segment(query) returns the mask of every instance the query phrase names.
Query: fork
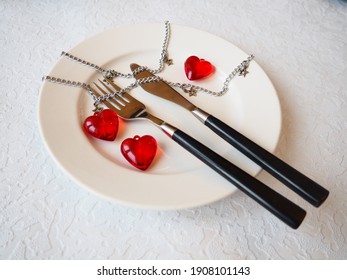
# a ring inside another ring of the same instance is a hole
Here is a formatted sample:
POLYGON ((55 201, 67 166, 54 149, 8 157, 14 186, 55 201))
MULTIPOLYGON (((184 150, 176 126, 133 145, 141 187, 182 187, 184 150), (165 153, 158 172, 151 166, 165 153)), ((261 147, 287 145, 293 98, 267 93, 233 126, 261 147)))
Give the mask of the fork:
POLYGON ((110 109, 116 111, 119 117, 126 120, 141 119, 149 120, 163 131, 177 143, 230 182, 235 186, 257 202, 289 226, 295 229, 301 224, 306 214, 306 211, 252 176, 193 138, 184 132, 148 112, 145 105, 127 93, 120 94, 121 89, 110 78, 103 81, 99 80, 100 85, 94 83, 95 89, 90 85, 90 90, 99 98, 105 95, 109 97, 103 103, 110 109), (114 96, 111 99, 110 95, 114 96))

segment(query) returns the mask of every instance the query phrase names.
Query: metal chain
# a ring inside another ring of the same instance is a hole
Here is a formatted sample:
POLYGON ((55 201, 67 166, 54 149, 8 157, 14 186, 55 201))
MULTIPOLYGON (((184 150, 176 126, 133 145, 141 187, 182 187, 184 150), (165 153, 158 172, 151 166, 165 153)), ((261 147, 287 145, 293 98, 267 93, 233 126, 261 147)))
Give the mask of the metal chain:
MULTIPOLYGON (((66 52, 62 52, 62 56, 80 64, 84 66, 90 67, 99 72, 106 78, 113 79, 119 77, 129 79, 133 78, 142 71, 146 70, 155 75, 159 73, 163 70, 165 64, 169 65, 173 64, 172 59, 169 59, 167 50, 169 42, 170 34, 170 25, 169 21, 165 21, 165 33, 159 63, 159 67, 154 70, 147 68, 149 67, 142 66, 136 69, 133 73, 129 73, 125 74, 117 71, 113 69, 107 70, 95 64, 82 59, 75 56, 66 52)), ((227 92, 229 88, 229 84, 234 77, 238 74, 240 76, 244 76, 248 73, 247 69, 250 63, 254 59, 254 55, 250 55, 247 59, 243 61, 229 74, 224 82, 221 90, 217 92, 198 86, 186 83, 178 83, 167 81, 163 79, 162 80, 171 86, 182 89, 184 92, 189 94, 189 96, 196 96, 198 92, 203 92, 215 96, 222 96, 227 92)))
MULTIPOLYGON (((92 97, 94 101, 95 111, 101 110, 100 104, 117 95, 122 95, 127 92, 137 87, 142 84, 163 81, 171 86, 181 88, 184 92, 189 93, 189 96, 196 95, 196 91, 202 91, 211 95, 218 96, 222 96, 228 91, 228 87, 230 82, 237 74, 245 76, 248 73, 247 68, 254 57, 255 56, 251 55, 233 70, 224 83, 221 91, 217 92, 212 91, 199 86, 183 83, 175 83, 167 81, 161 77, 157 76, 148 77, 136 80, 135 82, 124 88, 119 91, 115 91, 111 93, 98 97, 92 92, 90 85, 83 82, 75 81, 49 76, 44 76, 42 80, 60 84, 82 88, 88 91, 88 92, 92 97)), ((150 71, 146 66, 141 66, 133 71, 133 76, 135 76, 141 72, 145 70, 150 71)), ((92 68, 96 66, 91 65, 92 68)))
MULTIPOLYGON (((107 70, 93 63, 89 62, 71 54, 64 51, 60 55, 84 66, 85 66, 89 67, 101 73, 104 77, 112 79, 116 77, 120 77, 128 79, 133 78, 134 78, 134 74, 130 73, 125 74, 112 69, 111 70, 107 70)), ((159 61, 159 67, 155 70, 151 70, 149 71, 153 74, 157 74, 161 72, 166 64, 170 65, 173 63, 171 58, 169 59, 167 50, 170 36, 170 26, 169 21, 165 21, 165 30, 164 39, 161 51, 161 53, 159 61)))
MULTIPOLYGON (((185 83, 178 83, 172 82, 162 79, 166 83, 173 87, 181 88, 185 93, 189 93, 189 96, 196 96, 198 91, 203 92, 215 96, 222 96, 227 92, 229 88, 229 84, 233 78, 237 75, 245 77, 248 72, 247 69, 249 66, 250 62, 254 59, 254 55, 251 54, 247 59, 243 61, 230 73, 226 79, 223 84, 222 90, 217 92, 207 89, 203 88, 203 87, 185 83)), ((134 70, 132 74, 125 74, 118 72, 114 70, 106 70, 97 65, 81 59, 74 56, 65 52, 61 53, 65 56, 83 65, 93 68, 102 74, 106 78, 112 79, 116 77, 128 78, 134 78, 138 74, 145 70, 146 70, 153 74, 156 74, 161 72, 164 66, 164 63, 167 59, 167 54, 163 48, 162 57, 160 60, 160 64, 158 69, 152 70, 145 66, 141 66, 134 70)), ((167 39, 165 39, 164 46, 166 45, 167 39)), ((171 63, 170 61, 166 63, 171 63)))
MULTIPOLYGON (((95 110, 98 111, 102 109, 100 104, 117 95, 121 95, 137 87, 142 84, 163 81, 173 87, 181 88, 185 93, 189 93, 189 96, 196 96, 198 91, 206 93, 215 96, 223 96, 228 90, 230 81, 237 75, 244 76, 248 73, 247 69, 250 63, 255 58, 251 54, 247 59, 241 62, 227 77, 221 90, 217 92, 195 85, 184 83, 176 83, 168 81, 158 76, 156 76, 139 79, 119 91, 115 91, 99 97, 94 94, 90 85, 83 82, 79 82, 50 76, 44 76, 41 80, 46 80, 50 82, 82 88, 86 90, 91 96, 94 102, 95 110)), ((92 68, 102 74, 105 78, 112 79, 116 77, 120 77, 128 79, 133 78, 138 74, 145 70, 155 75, 161 72, 164 68, 165 64, 169 65, 173 64, 172 59, 169 59, 167 50, 170 36, 170 25, 167 20, 165 23, 165 34, 160 57, 158 69, 152 70, 145 66, 141 66, 134 70, 133 73, 124 74, 114 70, 113 69, 109 70, 104 69, 96 64, 84 60, 66 52, 62 52, 62 56, 82 65, 92 68)))
POLYGON ((54 83, 56 83, 68 86, 72 86, 84 89, 85 90, 90 94, 93 99, 94 103, 95 109, 94 111, 98 111, 102 109, 100 106, 100 104, 118 95, 122 96, 125 92, 128 92, 133 89, 139 86, 140 84, 156 82, 162 80, 157 76, 144 78, 137 80, 133 83, 122 89, 118 91, 114 91, 101 96, 96 96, 92 90, 90 85, 83 82, 74 81, 65 79, 58 78, 51 76, 42 76, 42 81, 48 81, 54 83))
POLYGON ((168 65, 174 64, 173 63, 172 59, 169 59, 167 50, 168 48, 169 41, 170 35, 170 25, 169 21, 166 21, 165 24, 165 32, 163 44, 159 62, 159 68, 151 71, 152 74, 156 74, 162 72, 163 69, 166 62, 167 66, 168 65))
MULTIPOLYGON (((221 96, 225 94, 229 89, 229 84, 233 78, 237 75, 245 77, 248 72, 247 69, 250 63, 254 59, 254 55, 251 54, 247 59, 243 61, 230 73, 226 79, 223 84, 222 90, 217 92, 207 89, 203 88, 203 87, 185 83, 178 83, 168 81, 160 78, 165 82, 171 86, 182 89, 184 92, 189 94, 189 96, 196 96, 199 91, 215 96, 221 96)), ((112 79, 115 77, 130 78, 134 78, 138 74, 145 70, 146 70, 153 74, 156 74, 162 71, 166 55, 164 51, 161 56, 165 58, 160 60, 160 67, 156 70, 151 70, 145 66, 141 66, 134 70, 132 74, 123 74, 114 70, 106 70, 97 65, 81 59, 74 56, 65 52, 61 54, 85 66, 91 67, 99 72, 106 78, 112 79)), ((137 82, 133 84, 138 84, 137 82)))
POLYGON ((64 85, 77 87, 82 88, 88 90, 89 86, 89 85, 83 82, 73 81, 65 79, 53 77, 51 76, 43 76, 42 79, 42 81, 49 81, 53 83, 63 84, 64 85))
POLYGON ((97 97, 95 95, 91 90, 89 85, 88 91, 92 96, 95 102, 94 103, 95 106, 97 106, 102 103, 118 95, 122 96, 124 93, 128 92, 137 87, 141 84, 156 82, 157 82, 161 80, 160 77, 156 76, 154 77, 148 77, 137 80, 126 87, 121 89, 118 91, 115 90, 111 93, 109 93, 105 95, 97 97))

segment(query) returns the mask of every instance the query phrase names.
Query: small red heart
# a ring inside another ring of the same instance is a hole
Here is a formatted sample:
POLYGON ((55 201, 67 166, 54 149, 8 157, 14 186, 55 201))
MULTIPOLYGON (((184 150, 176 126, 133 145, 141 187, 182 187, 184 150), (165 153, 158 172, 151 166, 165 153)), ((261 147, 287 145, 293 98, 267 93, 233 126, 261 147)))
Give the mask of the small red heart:
POLYGON ((186 75, 189 80, 196 80, 204 78, 208 76, 214 72, 214 67, 210 62, 203 59, 201 59, 196 56, 191 56, 184 62, 184 67, 186 75))
POLYGON ((91 135, 96 138, 108 141, 113 141, 116 137, 118 132, 119 122, 117 113, 110 109, 106 109, 99 112, 95 112, 94 115, 87 117, 84 122, 83 127, 85 132, 91 135))
POLYGON ((121 151, 126 160, 130 163, 135 167, 142 170, 146 170, 152 162, 155 156, 157 148, 157 141, 151 135, 146 135, 141 137, 137 135, 132 138, 128 138, 123 141, 121 145, 121 151))

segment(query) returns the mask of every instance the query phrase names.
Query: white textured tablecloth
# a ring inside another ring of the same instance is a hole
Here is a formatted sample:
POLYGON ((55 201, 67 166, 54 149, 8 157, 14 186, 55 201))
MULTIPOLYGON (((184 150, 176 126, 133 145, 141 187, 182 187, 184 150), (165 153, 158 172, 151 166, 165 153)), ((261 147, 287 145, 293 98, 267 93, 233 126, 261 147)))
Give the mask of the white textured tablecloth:
POLYGON ((157 0, 87 1, 21 1, 1 0, 0 5, 0 135, 0 259, 347 259, 347 253, 347 124, 347 2, 334 0, 296 1, 230 1, 226 0, 206 1, 157 0), (276 154, 329 189, 331 193, 327 201, 318 209, 305 202, 263 171, 258 178, 274 187, 309 211, 299 230, 292 230, 257 204, 240 192, 213 204, 197 208, 177 211, 153 211, 134 209, 108 202, 82 189, 65 175, 50 157, 40 136, 37 117, 38 95, 42 76, 47 74, 63 50, 68 50, 88 37, 118 25, 151 22, 168 21, 178 24, 199 28, 224 38, 255 56, 256 60, 267 73, 277 89, 283 112, 283 129, 276 154))

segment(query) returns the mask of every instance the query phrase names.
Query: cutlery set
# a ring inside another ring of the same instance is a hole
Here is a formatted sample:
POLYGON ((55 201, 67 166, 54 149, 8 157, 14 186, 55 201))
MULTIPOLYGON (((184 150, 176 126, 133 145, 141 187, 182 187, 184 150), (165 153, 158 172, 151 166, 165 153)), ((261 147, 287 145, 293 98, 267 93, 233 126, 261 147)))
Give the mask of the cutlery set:
MULTIPOLYGON (((293 229, 298 228, 306 215, 306 211, 291 201, 241 169, 184 132, 146 111, 146 106, 126 92, 121 93, 121 88, 110 79, 106 78, 89 87, 95 96, 99 98, 113 96, 103 101, 107 107, 117 112, 118 116, 126 120, 141 119, 149 120, 163 131, 173 140, 231 183, 265 208, 293 229)), ((161 79, 150 72, 144 67, 131 63, 131 68, 138 83, 145 91, 181 106, 190 111, 195 117, 218 135, 253 161, 315 207, 319 207, 329 195, 329 191, 324 188, 249 139, 212 115, 199 108, 186 99, 182 95, 161 79), (152 82, 144 82, 147 78, 152 82)))

